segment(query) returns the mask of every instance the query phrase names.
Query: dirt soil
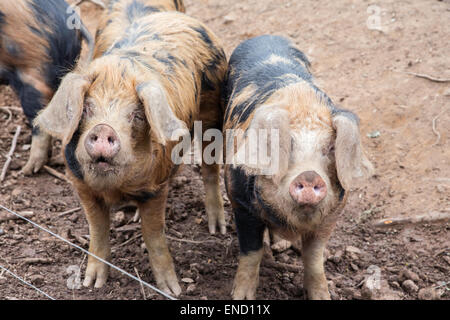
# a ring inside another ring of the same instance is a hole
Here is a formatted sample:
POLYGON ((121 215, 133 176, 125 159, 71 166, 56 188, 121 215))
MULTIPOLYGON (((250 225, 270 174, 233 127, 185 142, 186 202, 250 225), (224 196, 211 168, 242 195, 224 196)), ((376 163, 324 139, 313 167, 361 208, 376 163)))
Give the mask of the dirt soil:
MULTIPOLYGON (((228 55, 242 40, 268 33, 289 36, 310 57, 318 84, 339 105, 360 115, 363 143, 378 172, 367 183, 355 187, 328 246, 325 265, 332 299, 450 299, 450 223, 426 223, 381 229, 374 228, 373 223, 379 219, 391 217, 408 217, 450 210, 450 82, 436 82, 415 76, 411 73, 427 74, 440 79, 450 79, 450 1, 424 0, 379 0, 373 8, 371 1, 259 0, 186 0, 187 13, 205 22, 222 38, 228 55), (371 290, 365 279, 378 274, 380 290, 371 290)), ((226 199, 228 235, 209 236, 203 200, 204 192, 197 167, 185 167, 172 184, 167 211, 167 235, 179 278, 184 279, 182 299, 229 299, 239 251, 230 205, 226 199)), ((19 275, 56 299, 144 299, 140 284, 114 271, 103 289, 69 289, 67 284, 77 276, 69 267, 85 270, 87 261, 84 254, 27 223, 19 221, 0 222, 0 264, 19 275)), ((22 112, 13 111, 12 120, 7 113, 0 113, 0 169, 4 163, 17 125, 22 125, 22 130, 10 169, 0 189, 0 203, 18 212, 33 211, 32 220, 87 249, 88 225, 82 210, 60 217, 59 213, 81 206, 71 185, 43 171, 30 178, 19 173, 29 154, 31 135, 22 112)), ((139 224, 132 222, 134 211, 128 210, 112 214, 111 240, 113 251, 111 262, 150 283, 154 282, 140 232, 139 224)), ((276 262, 292 265, 287 271, 280 265, 262 264, 258 299, 303 299, 303 268, 298 250, 292 248, 274 255, 276 262)), ((7 274, 0 271, 0 299, 47 299, 7 274)), ((0 86, 0 106, 20 107, 18 99, 8 86, 0 86)), ((82 5, 83 17, 94 34, 99 9, 88 3, 82 5)), ((145 299, 162 299, 159 295, 145 288, 145 299)), ((60 151, 59 143, 55 141, 54 156, 60 151)), ((61 173, 65 167, 53 165, 61 173)))

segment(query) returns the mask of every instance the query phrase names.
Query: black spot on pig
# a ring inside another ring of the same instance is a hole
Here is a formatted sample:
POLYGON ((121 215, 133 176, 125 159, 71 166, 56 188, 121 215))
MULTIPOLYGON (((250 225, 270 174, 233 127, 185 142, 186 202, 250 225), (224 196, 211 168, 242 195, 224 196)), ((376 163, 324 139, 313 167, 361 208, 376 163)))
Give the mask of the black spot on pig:
POLYGON ((180 0, 174 0, 175 7, 178 12, 181 8, 181 5, 180 0))
POLYGON ((76 149, 79 142, 80 136, 81 138, 80 128, 78 128, 72 137, 70 142, 67 145, 64 151, 67 164, 68 167, 77 179, 83 180, 83 173, 81 169, 81 166, 75 155, 76 149))
POLYGON ((143 3, 137 0, 135 0, 129 4, 126 9, 128 19, 131 24, 135 19, 151 13, 159 12, 162 11, 158 8, 153 6, 147 6, 143 3))
POLYGON ((81 49, 81 37, 79 32, 75 29, 68 28, 67 23, 68 19, 73 13, 68 12, 69 5, 64 0, 33 0, 29 4, 34 14, 35 19, 39 21, 39 25, 45 26, 51 30, 49 31, 43 28, 39 30, 34 29, 33 31, 46 39, 48 44, 47 51, 50 60, 44 67, 44 71, 47 84, 54 90, 57 90, 61 80, 68 72, 72 70, 80 55, 81 49))
POLYGON ((135 201, 139 203, 145 203, 159 196, 159 191, 151 192, 146 191, 142 191, 139 193, 134 195, 130 195, 128 196, 130 199, 135 201))
POLYGON ((226 187, 231 189, 230 191, 233 199, 236 204, 233 208, 234 210, 236 224, 240 247, 240 249, 243 254, 247 254, 251 252, 260 250, 263 245, 263 239, 264 231, 266 226, 259 216, 256 215, 256 211, 254 206, 255 176, 247 176, 243 170, 239 168, 232 168, 230 172, 231 176, 231 185, 226 187))
MULTIPOLYGON (((0 29, 1 27, 5 22, 5 17, 4 13, 0 11, 0 29)), ((0 30, 1 32, 1 28, 0 30)))
POLYGON ((22 107, 30 125, 31 125, 38 112, 44 107, 42 94, 35 88, 31 85, 27 83, 22 80, 18 71, 14 70, 4 70, 4 78, 8 79, 8 83, 13 89, 17 94, 21 102, 22 107))
POLYGON ((22 51, 19 45, 10 39, 7 39, 5 36, 5 40, 3 44, 6 51, 9 55, 15 57, 15 58, 19 58, 21 54, 21 50, 22 51))

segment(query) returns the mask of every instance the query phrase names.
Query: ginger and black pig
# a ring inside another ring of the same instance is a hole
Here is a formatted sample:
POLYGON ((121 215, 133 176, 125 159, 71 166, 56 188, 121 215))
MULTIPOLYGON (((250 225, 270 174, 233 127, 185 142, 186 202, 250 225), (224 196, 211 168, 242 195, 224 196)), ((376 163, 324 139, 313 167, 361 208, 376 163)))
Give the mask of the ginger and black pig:
MULTIPOLYGON (((94 44, 91 36, 77 15, 64 0, 1 0, 0 5, 0 84, 10 85, 17 94, 29 123, 32 124, 38 112, 46 106, 57 89, 63 76, 74 68, 80 56, 82 38, 86 39, 92 52, 94 44), (77 19, 79 23, 79 29, 71 28, 69 22, 74 22, 74 26, 77 27, 77 19)), ((51 150, 51 137, 37 126, 34 126, 32 132, 32 141, 29 159, 23 169, 26 174, 36 173, 48 161, 48 155, 51 150)))
POLYGON ((330 299, 323 263, 323 252, 355 179, 369 176, 374 169, 364 154, 361 144, 358 118, 354 113, 337 108, 329 97, 314 84, 306 56, 288 40, 282 37, 266 35, 251 39, 241 44, 234 52, 229 63, 229 69, 224 91, 224 99, 226 107, 224 129, 227 134, 227 164, 225 168, 225 179, 227 191, 233 207, 241 252, 232 295, 234 299, 254 299, 258 284, 260 263, 263 256, 263 235, 266 228, 291 241, 301 238, 304 267, 304 286, 310 299, 330 299), (268 161, 249 161, 250 149, 256 145, 258 153, 262 148, 267 151, 268 161), (250 131, 263 132, 267 139, 255 140, 255 135, 250 131), (241 161, 231 158, 241 153, 241 161), (241 139, 238 145, 234 139, 241 139))
MULTIPOLYGON (((213 128, 221 130, 223 121, 220 99, 221 86, 227 72, 227 59, 217 37, 202 23, 180 12, 155 12, 147 8, 148 1, 134 1, 123 0, 115 2, 124 11, 120 16, 105 10, 106 20, 110 13, 116 21, 106 25, 97 37, 98 43, 96 57, 87 67, 77 69, 65 77, 50 104, 37 118, 35 122, 42 129, 63 141, 63 146, 68 173, 78 194, 89 222, 90 238, 90 252, 106 260, 110 259, 109 230, 110 226, 109 213, 114 206, 131 203, 138 207, 142 222, 142 234, 148 250, 152 270, 159 288, 175 295, 180 294, 181 290, 165 236, 165 212, 169 180, 177 170, 171 154, 178 141, 172 139, 177 132, 187 133, 193 129, 195 121, 202 121, 204 131, 213 128), (102 43, 112 43, 109 47, 98 51, 102 43)), ((202 164, 202 175, 206 192, 205 205, 211 233, 226 231, 223 204, 219 186, 219 164, 202 164)), ((84 285, 102 287, 108 279, 108 266, 89 256, 84 285)))

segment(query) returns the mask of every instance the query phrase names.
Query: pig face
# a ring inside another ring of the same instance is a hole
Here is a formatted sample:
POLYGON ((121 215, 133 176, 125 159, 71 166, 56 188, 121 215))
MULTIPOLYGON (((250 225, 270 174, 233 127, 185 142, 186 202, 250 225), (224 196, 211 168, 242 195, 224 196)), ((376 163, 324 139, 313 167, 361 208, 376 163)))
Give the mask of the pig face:
POLYGON ((65 78, 50 104, 38 117, 35 122, 51 134, 62 139, 65 146, 65 155, 68 166, 77 178, 84 180, 94 190, 100 191, 120 189, 124 185, 128 186, 151 175, 153 160, 163 153, 161 149, 171 137, 174 130, 185 129, 186 125, 175 117, 169 105, 164 92, 158 81, 139 82, 126 76, 126 72, 104 69, 92 72, 85 76, 73 73, 65 78))
POLYGON ((257 188, 263 201, 268 204, 274 209, 275 214, 282 215, 282 220, 295 227, 308 229, 318 225, 326 215, 334 211, 343 200, 344 190, 349 190, 353 180, 370 174, 372 167, 369 161, 365 157, 361 147, 358 123, 355 115, 347 112, 333 114, 332 110, 328 104, 312 90, 304 88, 297 92, 280 92, 280 96, 272 99, 272 103, 258 108, 248 128, 255 129, 277 129, 279 133, 279 154, 272 155, 278 163, 278 170, 271 175, 262 175, 263 167, 248 168, 248 172, 257 175, 257 188))

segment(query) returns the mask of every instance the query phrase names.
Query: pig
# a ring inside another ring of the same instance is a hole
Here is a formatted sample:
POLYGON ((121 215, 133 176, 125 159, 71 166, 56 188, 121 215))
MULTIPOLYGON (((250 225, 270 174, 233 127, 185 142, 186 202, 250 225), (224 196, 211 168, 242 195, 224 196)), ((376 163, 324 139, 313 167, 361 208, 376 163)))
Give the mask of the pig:
MULTIPOLYGON (((96 47, 97 57, 86 67, 77 69, 67 75, 49 105, 40 113, 34 123, 50 134, 62 140, 64 156, 69 177, 77 192, 89 223, 90 239, 89 251, 104 260, 110 260, 109 227, 109 215, 112 208, 126 204, 137 206, 141 219, 142 233, 149 255, 151 268, 158 287, 163 291, 178 296, 181 291, 165 236, 165 211, 170 178, 176 173, 177 167, 170 153, 179 142, 176 138, 184 137, 193 129, 195 121, 202 121, 204 131, 210 129, 221 130, 223 122, 221 103, 221 87, 227 71, 227 59, 218 38, 204 24, 182 13, 176 12, 150 13, 143 5, 135 6, 136 1, 123 0, 123 9, 128 15, 122 14, 123 24, 109 24, 99 36, 99 46, 105 41, 113 44, 101 54, 96 47)), ((210 232, 226 232, 223 203, 219 186, 220 178, 220 165, 203 163, 201 172, 206 192, 205 207, 208 215, 210 232)), ((106 284, 109 267, 90 256, 83 285, 99 288, 106 284)))
MULTIPOLYGON (((92 55, 94 43, 92 37, 75 12, 71 11, 67 3, 63 0, 1 0, 0 5, 0 83, 11 86, 18 96, 25 114, 30 125, 31 125, 38 112, 46 106, 57 89, 63 76, 73 69, 80 56, 82 38, 86 39, 92 55), (75 18, 80 22, 80 30, 68 28, 67 21, 75 18)), ((23 168, 23 172, 28 175, 38 172, 48 160, 48 156, 51 151, 51 137, 36 125, 32 129, 32 139, 30 155, 26 164, 23 168)))
POLYGON ((240 247, 239 263, 233 286, 232 299, 254 299, 259 280, 259 269, 263 254, 263 236, 266 228, 290 241, 301 239, 304 268, 304 286, 310 299, 330 299, 323 263, 324 249, 347 199, 351 186, 357 179, 370 176, 374 168, 364 153, 361 143, 358 118, 354 113, 338 108, 327 95, 314 84, 307 57, 288 39, 278 36, 264 35, 245 41, 235 49, 230 59, 228 72, 223 91, 223 102, 226 107, 224 129, 228 142, 231 130, 242 132, 232 136, 243 139, 239 146, 231 140, 226 146, 227 155, 235 155, 258 142, 250 139, 250 130, 267 130, 267 144, 278 146, 271 155, 268 162, 258 161, 251 163, 247 160, 239 162, 227 158, 224 175, 227 192, 233 209, 240 247))

